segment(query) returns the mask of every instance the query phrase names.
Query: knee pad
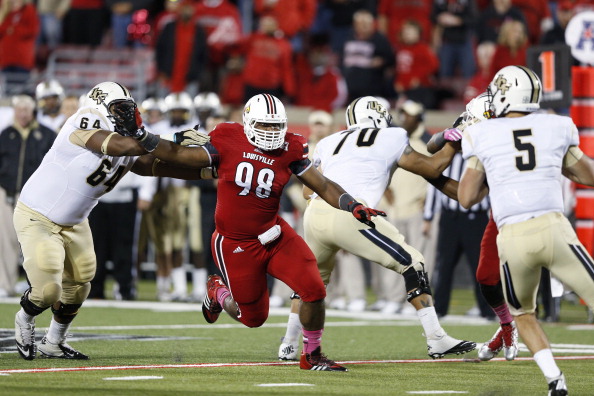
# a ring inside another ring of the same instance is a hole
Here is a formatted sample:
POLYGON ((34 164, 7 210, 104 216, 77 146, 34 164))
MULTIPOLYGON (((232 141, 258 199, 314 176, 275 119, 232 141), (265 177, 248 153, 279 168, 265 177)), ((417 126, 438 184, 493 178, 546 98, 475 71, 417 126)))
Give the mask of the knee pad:
POLYGON ((58 322, 64 324, 71 323, 74 318, 77 314, 79 309, 83 304, 64 304, 60 301, 59 301, 53 305, 52 305, 51 309, 54 315, 59 319, 58 322))
POLYGON ((89 294, 91 289, 91 285, 90 282, 85 282, 87 283, 77 284, 65 287, 64 294, 69 304, 81 304, 85 301, 89 294))
POLYGON ((43 305, 48 307, 59 301, 62 293, 62 285, 55 283, 51 282, 44 285, 41 290, 41 296, 43 303, 43 305))
POLYGON ((20 303, 23 309, 27 314, 32 316, 36 316, 40 314, 46 310, 50 306, 43 308, 36 305, 30 301, 29 302, 28 296, 30 293, 31 288, 30 290, 29 288, 23 295, 21 298, 20 303))
POLYGON ((487 302, 491 307, 496 307, 500 305, 505 302, 501 282, 495 285, 479 284, 481 292, 483 296, 487 302))
POLYGON ((431 295, 431 289, 429 285, 428 275, 424 270, 424 266, 421 262, 420 265, 415 264, 411 266, 405 271, 403 273, 405 280, 405 285, 407 292, 407 301, 409 302, 420 295, 425 294, 431 295))

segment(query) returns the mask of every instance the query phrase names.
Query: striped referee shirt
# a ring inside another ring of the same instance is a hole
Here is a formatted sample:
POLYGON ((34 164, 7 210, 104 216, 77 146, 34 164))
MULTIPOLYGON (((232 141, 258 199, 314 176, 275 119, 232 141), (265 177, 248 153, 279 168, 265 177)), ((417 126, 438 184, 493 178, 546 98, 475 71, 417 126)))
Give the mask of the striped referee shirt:
MULTIPOLYGON (((442 210, 446 210, 464 212, 477 212, 488 211, 490 208, 490 204, 488 195, 480 202, 474 205, 470 209, 466 209, 460 205, 458 201, 450 198, 434 187, 433 185, 429 184, 426 197, 423 216, 425 220, 432 220, 435 214, 442 210)), ((455 155, 450 166, 442 173, 449 178, 459 181, 464 171, 466 162, 463 158, 461 153, 459 152, 455 154, 455 155)))

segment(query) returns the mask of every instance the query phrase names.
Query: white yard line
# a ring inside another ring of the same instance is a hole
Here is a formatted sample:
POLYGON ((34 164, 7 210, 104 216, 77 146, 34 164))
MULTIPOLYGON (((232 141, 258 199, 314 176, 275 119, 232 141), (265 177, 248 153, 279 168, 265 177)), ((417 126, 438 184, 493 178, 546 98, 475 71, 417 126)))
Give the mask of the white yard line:
MULTIPOLYGON (((164 368, 204 368, 227 367, 264 366, 296 365, 300 362, 261 362, 257 363, 245 362, 243 363, 208 363, 186 364, 145 365, 113 366, 95 366, 79 367, 57 368, 8 369, 0 370, 0 374, 35 373, 58 372, 83 371, 102 371, 125 370, 134 370, 164 368)), ((464 363, 469 362, 478 363, 478 359, 440 359, 436 360, 426 359, 394 360, 371 360, 343 361, 337 362, 341 364, 394 364, 417 363, 464 363)), ((594 356, 556 356, 555 360, 593 360, 594 356)), ((521 361, 531 361, 532 357, 519 357, 514 360, 521 361)), ((505 358, 495 358, 490 361, 505 361, 505 358)))

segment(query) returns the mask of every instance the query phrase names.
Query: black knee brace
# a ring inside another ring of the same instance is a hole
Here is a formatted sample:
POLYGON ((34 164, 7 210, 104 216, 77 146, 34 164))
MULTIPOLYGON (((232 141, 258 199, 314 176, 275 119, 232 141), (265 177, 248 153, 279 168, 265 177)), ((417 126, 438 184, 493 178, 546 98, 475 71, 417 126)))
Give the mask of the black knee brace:
POLYGON ((290 297, 291 300, 298 299, 300 299, 300 296, 295 292, 293 292, 290 297))
POLYGON ((53 314, 60 320, 56 320, 60 323, 66 324, 71 322, 77 314, 79 309, 83 304, 64 304, 60 301, 59 301, 51 307, 53 314), (54 307, 58 306, 58 308, 54 307))
POLYGON ((31 302, 28 298, 31 289, 28 289, 23 295, 20 300, 20 304, 25 312, 29 315, 34 316, 36 316, 40 314, 45 311, 48 307, 43 308, 39 307, 31 302))
POLYGON ((504 298, 502 285, 500 281, 497 285, 491 285, 479 284, 481 292, 483 296, 489 305, 494 308, 504 303, 504 298))
POLYGON ((409 302, 420 295, 425 294, 432 295, 431 290, 428 279, 428 276, 424 269, 422 262, 423 270, 419 271, 412 267, 408 268, 403 274, 405 281, 405 285, 407 292, 407 301, 409 302))

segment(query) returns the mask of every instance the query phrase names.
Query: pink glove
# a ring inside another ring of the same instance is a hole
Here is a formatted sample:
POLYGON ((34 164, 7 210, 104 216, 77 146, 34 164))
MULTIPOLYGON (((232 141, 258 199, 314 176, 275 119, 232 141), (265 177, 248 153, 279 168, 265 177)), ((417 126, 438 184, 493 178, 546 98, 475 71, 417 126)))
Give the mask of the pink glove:
POLYGON ((455 142, 461 140, 463 135, 461 131, 455 128, 449 128, 451 129, 446 129, 443 136, 446 141, 455 142))

